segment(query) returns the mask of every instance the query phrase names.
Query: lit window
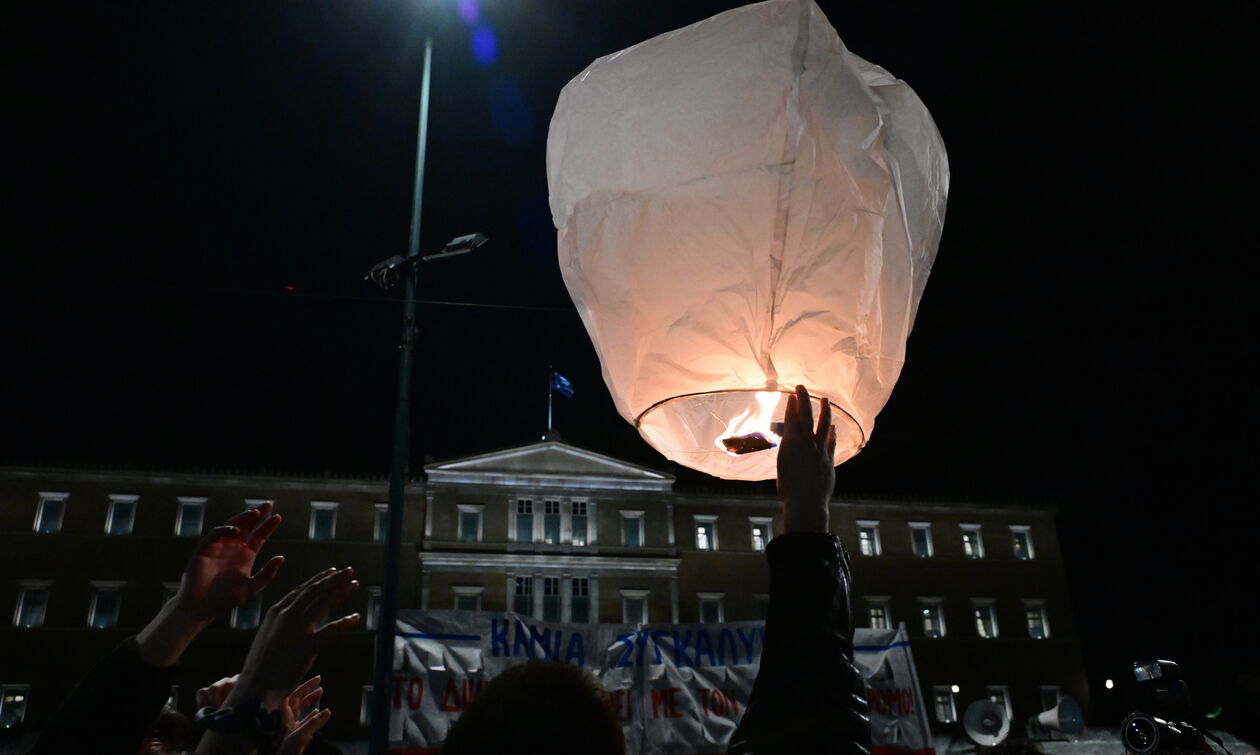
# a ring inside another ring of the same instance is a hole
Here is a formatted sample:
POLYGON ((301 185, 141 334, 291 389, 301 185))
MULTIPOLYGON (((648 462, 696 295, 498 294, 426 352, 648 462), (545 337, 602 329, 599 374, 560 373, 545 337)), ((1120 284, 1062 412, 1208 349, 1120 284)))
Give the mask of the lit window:
POLYGON ((371 721, 373 686, 369 685, 363 685, 361 689, 360 722, 360 726, 370 726, 371 721))
POLYGON ((917 523, 910 523, 913 553, 917 557, 931 557, 933 554, 933 548, 930 525, 929 523, 917 523))
POLYGON ((933 700, 936 719, 939 723, 953 723, 957 721, 956 699, 951 685, 933 686, 933 700))
POLYGON ((1049 630, 1047 616, 1044 601, 1025 601, 1024 609, 1029 636, 1034 639, 1045 639, 1049 637, 1049 630))
POLYGON ((543 541, 548 544, 559 544, 561 541, 561 521, 560 502, 555 500, 549 500, 544 502, 543 529, 543 541))
POLYGON ((868 626, 873 629, 889 629, 891 625, 891 619, 888 598, 867 598, 867 612, 868 626))
POLYGON ((15 729, 24 721, 27 704, 29 697, 29 685, 2 685, 0 689, 0 731, 6 731, 15 729))
POLYGON ((998 629, 994 607, 992 601, 975 601, 973 605, 973 613, 978 637, 984 638, 996 638, 998 634, 998 629))
POLYGON ((380 618, 381 596, 382 588, 378 586, 368 588, 367 592, 368 594, 365 621, 365 629, 369 631, 375 631, 379 624, 380 618))
POLYGON ((984 557, 983 545, 979 524, 960 524, 962 538, 963 550, 965 558, 977 559, 984 557))
POLYGON ((534 543, 533 520, 533 509, 532 500, 524 499, 517 499, 516 504, 515 541, 519 543, 534 543))
POLYGON ((49 595, 48 588, 52 583, 48 581, 27 581, 19 583, 19 589, 18 600, 14 616, 14 626, 22 628, 30 628, 42 626, 44 622, 49 595))
POLYGON ((703 551, 716 551, 718 547, 716 529, 716 515, 695 515, 695 526, 696 549, 703 551))
POLYGON ((458 537, 461 542, 481 542, 483 537, 483 512, 484 506, 471 504, 461 504, 457 505, 459 517, 459 528, 458 537))
POLYGON ((724 593, 698 593, 699 610, 700 620, 703 623, 721 623, 724 619, 724 593))
POLYGON ((105 529, 106 534, 115 535, 126 535, 132 532, 138 496, 134 495, 109 495, 110 501, 105 529))
POLYGON ((273 499, 246 498, 245 501, 245 506, 246 510, 256 509, 266 503, 274 503, 273 499))
POLYGON ((572 544, 576 546, 584 546, 588 544, 589 534, 588 504, 584 501, 573 501, 571 505, 571 520, 572 544))
POLYGON ((1013 720, 1013 711, 1008 687, 1004 685, 995 685, 986 687, 986 696, 993 702, 1001 706, 1005 712, 1006 717, 1008 721, 1013 720))
POLYGON ((561 618, 561 581, 559 577, 543 577, 543 610, 542 621, 559 622, 561 618))
POLYGON ((202 531, 207 498, 179 497, 177 519, 175 525, 175 534, 180 537, 199 537, 202 531))
POLYGON ((1062 698, 1062 691, 1060 686, 1056 685, 1043 685, 1039 687, 1041 711, 1050 710, 1056 707, 1062 698))
POLYGON ((311 510, 309 530, 309 539, 316 541, 329 541, 335 539, 338 502, 310 502, 311 510))
POLYGON ((453 586, 452 589, 454 593, 454 605, 456 610, 475 611, 481 611, 481 597, 484 590, 484 586, 453 586))
POLYGON ((64 517, 65 503, 69 493, 40 492, 38 506, 34 526, 34 532, 46 534, 56 533, 61 530, 64 517))
POLYGON ((533 579, 530 577, 523 577, 517 576, 514 581, 514 591, 513 610, 518 614, 525 616, 532 616, 533 610, 533 579))
POLYGON ((928 638, 941 638, 945 636, 945 626, 941 599, 926 599, 921 602, 921 613, 924 636, 928 638))
POLYGON ((858 520, 858 531, 859 553, 864 556, 879 556, 882 550, 879 533, 879 522, 871 520, 858 520))
POLYGON ((1010 528, 1012 533, 1013 553, 1015 557, 1020 560, 1032 560, 1034 557, 1033 547, 1030 534, 1030 527, 1021 525, 1011 525, 1010 528))
POLYGON ((92 581, 92 585, 94 589, 88 619, 88 625, 93 628, 104 629, 112 628, 117 625, 120 611, 121 588, 124 583, 115 581, 92 581))
POLYGON ((764 551, 771 537, 771 518, 765 517, 750 517, 752 550, 757 551, 764 551))
POLYGON ((389 520, 389 512, 387 503, 376 503, 374 507, 373 536, 374 542, 387 542, 388 538, 389 520))
POLYGON ((571 603, 570 610, 572 623, 590 623, 590 609, 589 578, 582 577, 571 579, 571 603))
POLYGON ((241 630, 249 630, 256 629, 260 623, 261 613, 261 595, 256 595, 234 609, 231 614, 231 628, 241 630))
POLYGON ((623 608, 623 623, 630 624, 643 624, 648 622, 648 616, 647 599, 649 594, 649 590, 631 589, 621 589, 623 608))
POLYGON ((641 547, 644 543, 644 511, 629 511, 621 510, 623 537, 623 545, 629 547, 641 547))

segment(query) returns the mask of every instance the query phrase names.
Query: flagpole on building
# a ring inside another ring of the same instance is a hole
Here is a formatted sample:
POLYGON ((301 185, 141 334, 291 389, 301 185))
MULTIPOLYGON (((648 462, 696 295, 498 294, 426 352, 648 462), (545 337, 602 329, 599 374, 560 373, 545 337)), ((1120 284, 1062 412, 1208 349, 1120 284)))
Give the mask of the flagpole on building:
POLYGON ((552 428, 552 423, 553 417, 552 408, 554 389, 554 369, 553 365, 549 365, 548 380, 548 388, 547 435, 550 435, 552 428))

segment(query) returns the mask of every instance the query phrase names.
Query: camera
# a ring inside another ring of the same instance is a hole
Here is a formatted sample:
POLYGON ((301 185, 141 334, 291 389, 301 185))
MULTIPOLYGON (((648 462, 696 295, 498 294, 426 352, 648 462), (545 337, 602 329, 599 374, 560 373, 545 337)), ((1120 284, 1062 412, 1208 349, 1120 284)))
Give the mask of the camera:
POLYGON ((1140 710, 1129 714, 1121 724, 1121 737, 1127 751, 1136 755, 1182 751, 1211 751, 1199 730, 1184 720, 1189 717, 1191 707, 1189 693, 1178 664, 1164 660, 1134 661, 1133 672, 1140 710))

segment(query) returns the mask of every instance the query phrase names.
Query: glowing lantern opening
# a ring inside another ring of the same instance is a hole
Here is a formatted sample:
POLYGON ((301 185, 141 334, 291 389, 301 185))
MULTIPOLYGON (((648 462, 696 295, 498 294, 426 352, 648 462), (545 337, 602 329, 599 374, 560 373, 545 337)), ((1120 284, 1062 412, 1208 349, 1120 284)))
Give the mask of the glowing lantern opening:
POLYGON ((798 383, 831 400, 837 429, 837 465, 862 448, 901 371, 907 337, 937 248, 943 224, 948 172, 943 143, 925 107, 905 83, 848 51, 816 5, 808 0, 773 0, 733 10, 597 60, 562 90, 548 137, 548 176, 562 274, 601 360, 604 376, 619 411, 651 445, 672 460, 719 477, 753 480, 774 477, 778 443, 774 424, 782 421, 788 392, 798 383))

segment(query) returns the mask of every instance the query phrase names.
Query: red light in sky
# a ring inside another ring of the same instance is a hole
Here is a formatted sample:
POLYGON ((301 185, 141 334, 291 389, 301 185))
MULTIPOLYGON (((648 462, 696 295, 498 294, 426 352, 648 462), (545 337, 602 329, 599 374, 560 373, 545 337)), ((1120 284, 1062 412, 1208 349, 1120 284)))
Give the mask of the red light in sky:
POLYGON ((286 291, 291 291, 295 290, 294 286, 290 285, 287 285, 284 287, 286 291))

